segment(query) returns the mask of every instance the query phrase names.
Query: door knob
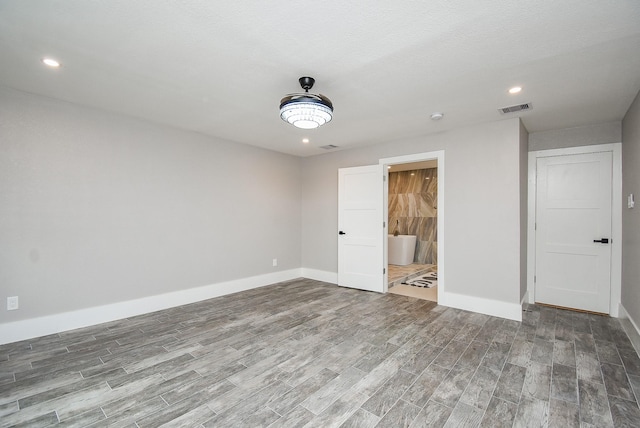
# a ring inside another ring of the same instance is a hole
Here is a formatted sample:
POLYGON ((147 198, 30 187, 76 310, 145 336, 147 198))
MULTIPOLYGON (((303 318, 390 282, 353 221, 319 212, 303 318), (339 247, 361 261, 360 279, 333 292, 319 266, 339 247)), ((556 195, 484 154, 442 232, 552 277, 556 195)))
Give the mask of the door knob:
POLYGON ((339 231, 339 235, 346 235, 346 233, 342 231, 339 231))
POLYGON ((609 243, 609 239, 607 238, 603 238, 599 240, 593 240, 594 243, 602 243, 606 244, 609 243))

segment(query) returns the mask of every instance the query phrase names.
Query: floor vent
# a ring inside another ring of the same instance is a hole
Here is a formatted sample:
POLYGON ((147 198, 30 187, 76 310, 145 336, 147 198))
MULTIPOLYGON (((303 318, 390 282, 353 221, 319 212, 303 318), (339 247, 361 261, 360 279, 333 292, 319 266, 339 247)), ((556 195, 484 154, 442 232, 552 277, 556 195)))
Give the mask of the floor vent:
POLYGON ((320 146, 321 149, 330 150, 332 150, 338 148, 338 146, 330 144, 331 145, 320 146))
POLYGON ((499 108, 498 111, 502 114, 506 114, 527 110, 531 110, 532 108, 532 104, 530 103, 526 103, 518 105, 505 107, 503 108, 499 108))

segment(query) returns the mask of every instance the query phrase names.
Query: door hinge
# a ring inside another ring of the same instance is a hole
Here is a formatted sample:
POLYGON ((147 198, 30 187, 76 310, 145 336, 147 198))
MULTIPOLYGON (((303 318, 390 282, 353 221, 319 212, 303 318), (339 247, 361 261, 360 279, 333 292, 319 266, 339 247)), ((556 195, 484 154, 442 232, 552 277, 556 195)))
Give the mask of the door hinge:
POLYGON ((536 283, 537 278, 534 274, 534 283, 536 283))
POLYGON ((386 268, 383 268, 383 274, 387 273, 386 272, 386 268))
POLYGON ((387 227, 386 226, 386 222, 383 221, 383 228, 387 227))
POLYGON ((537 230, 537 223, 534 223, 534 230, 537 230))
POLYGON ((386 182, 386 176, 383 175, 383 182, 386 182))

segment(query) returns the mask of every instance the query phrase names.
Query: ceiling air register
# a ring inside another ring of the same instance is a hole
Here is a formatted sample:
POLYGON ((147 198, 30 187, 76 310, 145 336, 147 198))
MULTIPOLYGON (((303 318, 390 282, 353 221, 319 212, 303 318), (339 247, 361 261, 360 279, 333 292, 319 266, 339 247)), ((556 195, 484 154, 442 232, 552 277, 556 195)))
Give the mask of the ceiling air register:
POLYGON ((289 94, 282 99, 280 103, 280 117, 285 121, 299 128, 306 129, 314 129, 332 120, 333 106, 331 101, 326 97, 320 94, 316 95, 308 92, 314 85, 315 79, 311 77, 301 77, 299 80, 300 86, 306 91, 303 93, 289 94))

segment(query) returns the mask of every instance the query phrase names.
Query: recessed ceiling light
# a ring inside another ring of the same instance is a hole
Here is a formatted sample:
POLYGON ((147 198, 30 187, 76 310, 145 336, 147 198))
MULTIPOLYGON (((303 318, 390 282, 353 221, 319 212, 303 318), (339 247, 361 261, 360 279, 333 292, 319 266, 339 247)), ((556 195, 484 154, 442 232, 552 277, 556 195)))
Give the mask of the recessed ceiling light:
POLYGON ((303 138, 302 141, 302 143, 306 144, 309 143, 309 139, 307 138, 303 138))
POLYGON ((520 92, 521 92, 522 88, 518 86, 516 86, 511 88, 510 88, 508 92, 511 94, 516 94, 520 92))
POLYGON ((431 114, 430 118, 433 120, 441 120, 443 118, 444 114, 440 112, 435 112, 431 114))
POLYGON ((389 169, 391 169, 391 166, 386 167, 389 169))
POLYGON ((43 58, 42 61, 45 65, 55 68, 60 67, 60 63, 56 60, 51 58, 43 58))

